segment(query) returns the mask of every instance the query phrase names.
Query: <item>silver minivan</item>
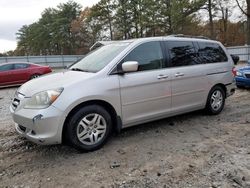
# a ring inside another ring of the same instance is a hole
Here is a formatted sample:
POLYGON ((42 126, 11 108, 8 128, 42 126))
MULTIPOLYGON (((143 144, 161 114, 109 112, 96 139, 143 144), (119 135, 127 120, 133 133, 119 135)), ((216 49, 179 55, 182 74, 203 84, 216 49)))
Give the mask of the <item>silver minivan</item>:
POLYGON ((121 41, 111 41, 91 52, 84 58, 63 72, 55 73, 32 80, 24 84, 17 90, 10 107, 17 132, 32 141, 41 144, 57 144, 65 142, 80 150, 89 151, 98 149, 106 142, 111 133, 127 127, 200 109, 204 109, 210 114, 219 114, 224 106, 225 98, 233 94, 235 90, 235 83, 233 73, 233 60, 220 42, 206 39, 187 37, 167 36, 121 41))

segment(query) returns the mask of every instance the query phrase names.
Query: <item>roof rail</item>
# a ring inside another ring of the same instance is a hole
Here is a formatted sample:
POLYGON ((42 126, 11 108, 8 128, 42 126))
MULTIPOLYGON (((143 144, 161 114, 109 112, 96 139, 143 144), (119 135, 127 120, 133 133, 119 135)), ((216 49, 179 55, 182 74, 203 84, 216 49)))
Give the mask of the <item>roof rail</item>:
POLYGON ((184 37, 188 38, 192 38, 203 39, 210 40, 210 38, 203 36, 194 36, 190 35, 178 34, 171 34, 173 35, 169 35, 167 36, 174 37, 183 37, 184 39, 184 37))

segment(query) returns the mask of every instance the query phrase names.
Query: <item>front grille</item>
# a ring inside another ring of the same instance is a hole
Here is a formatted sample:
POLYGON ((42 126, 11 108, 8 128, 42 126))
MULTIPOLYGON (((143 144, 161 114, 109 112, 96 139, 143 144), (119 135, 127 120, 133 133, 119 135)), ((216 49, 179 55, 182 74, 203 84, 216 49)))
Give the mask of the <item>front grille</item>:
POLYGON ((248 78, 250 78, 250 73, 245 73, 245 77, 248 78))

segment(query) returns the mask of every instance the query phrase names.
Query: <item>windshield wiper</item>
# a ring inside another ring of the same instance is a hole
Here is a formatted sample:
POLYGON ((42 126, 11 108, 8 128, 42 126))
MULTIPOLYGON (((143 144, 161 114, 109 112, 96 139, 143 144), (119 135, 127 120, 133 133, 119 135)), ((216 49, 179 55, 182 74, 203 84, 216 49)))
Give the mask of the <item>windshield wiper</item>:
POLYGON ((81 69, 79 68, 73 68, 69 70, 76 71, 87 72, 91 72, 90 71, 81 69))

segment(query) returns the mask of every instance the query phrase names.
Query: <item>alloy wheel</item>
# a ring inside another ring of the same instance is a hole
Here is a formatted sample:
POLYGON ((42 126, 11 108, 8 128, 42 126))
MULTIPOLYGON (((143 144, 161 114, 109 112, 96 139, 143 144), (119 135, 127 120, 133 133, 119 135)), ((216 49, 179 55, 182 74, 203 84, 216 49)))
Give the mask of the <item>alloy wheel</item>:
POLYGON ((103 116, 99 114, 95 113, 91 113, 93 114, 89 114, 83 117, 78 124, 77 127, 76 132, 77 130, 77 137, 81 143, 85 144, 86 145, 93 145, 98 143, 104 136, 106 132, 107 128, 107 123, 103 116))
POLYGON ((215 90, 211 96, 211 106, 213 110, 218 111, 221 107, 223 103, 223 95, 220 90, 215 90))

